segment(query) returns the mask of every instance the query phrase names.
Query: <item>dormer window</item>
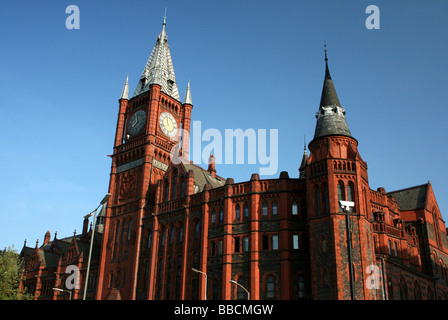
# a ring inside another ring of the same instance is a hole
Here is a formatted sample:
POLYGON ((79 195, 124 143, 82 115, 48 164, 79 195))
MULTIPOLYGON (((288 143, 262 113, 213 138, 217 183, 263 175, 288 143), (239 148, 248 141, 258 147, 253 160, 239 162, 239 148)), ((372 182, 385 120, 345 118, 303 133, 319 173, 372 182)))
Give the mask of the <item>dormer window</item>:
POLYGON ((168 90, 170 94, 171 93, 173 88, 174 81, 170 80, 167 81, 168 86, 168 90))

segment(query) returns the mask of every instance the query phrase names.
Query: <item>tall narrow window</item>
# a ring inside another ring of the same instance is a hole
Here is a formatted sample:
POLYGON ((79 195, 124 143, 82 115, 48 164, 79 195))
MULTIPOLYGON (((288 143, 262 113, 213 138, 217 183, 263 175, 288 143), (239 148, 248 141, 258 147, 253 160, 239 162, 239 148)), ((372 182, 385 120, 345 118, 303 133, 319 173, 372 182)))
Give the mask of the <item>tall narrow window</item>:
POLYGON ((275 298, 275 278, 271 275, 269 275, 266 280, 266 298, 272 299, 275 298))
POLYGON ((164 202, 168 201, 169 193, 169 185, 167 181, 165 181, 164 192, 164 202))
POLYGON ((243 252, 245 252, 249 251, 249 238, 247 237, 243 237, 243 252))
POLYGON ((297 250, 298 248, 299 250, 299 235, 295 234, 293 236, 293 249, 297 250))
POLYGON ((328 185, 326 184, 324 184, 324 197, 325 209, 325 213, 328 214, 330 212, 329 197, 328 185))
POLYGON ((343 210, 338 201, 345 200, 344 185, 342 181, 340 181, 337 186, 338 202, 339 211, 342 212, 343 210))
POLYGON ((152 231, 150 231, 148 235, 148 239, 147 246, 149 248, 151 248, 152 236, 152 231))
POLYGON ((179 230, 179 242, 181 243, 183 240, 183 225, 180 225, 179 230))
POLYGON ((303 276, 300 276, 298 280, 297 287, 298 293, 298 297, 299 299, 303 299, 306 298, 306 289, 305 280, 303 276))
POLYGON ((274 250, 278 250, 278 235, 273 235, 272 238, 272 249, 274 250))
POLYGON ((239 204, 236 204, 235 211, 235 219, 240 220, 240 208, 239 204))
POLYGON ((244 218, 248 218, 249 217, 249 213, 248 206, 246 205, 244 205, 243 212, 243 216, 244 218))
POLYGON ((263 216, 267 216, 268 214, 268 206, 266 202, 264 202, 262 206, 262 214, 263 216))
POLYGON ((181 184, 180 197, 184 197, 185 193, 185 181, 186 180, 182 179, 181 184))
POLYGON ((291 207, 292 213, 292 215, 298 215, 298 207, 296 202, 293 202, 291 207))
POLYGON ((219 222, 223 222, 223 211, 224 210, 220 209, 219 214, 219 222))
POLYGON ((214 210, 213 211, 211 217, 211 224, 215 224, 216 220, 216 214, 214 210))
POLYGON ((127 240, 128 241, 130 240, 131 236, 131 219, 128 224, 127 240))
POLYGON ((194 237, 195 239, 199 239, 200 229, 200 223, 198 220, 195 225, 195 230, 194 237))
POLYGON ((243 287, 245 286, 245 282, 243 277, 239 277, 237 282, 242 286, 237 286, 237 298, 238 300, 242 300, 247 299, 246 296, 246 292, 240 287, 243 286, 243 287))
POLYGON ((175 199, 176 198, 177 186, 177 172, 175 172, 172 179, 172 199, 175 199))
MULTIPOLYGON (((354 186, 353 182, 349 182, 347 186, 347 201, 352 201, 353 203, 355 198, 354 193, 354 186)), ((354 207, 350 209, 350 211, 355 212, 355 207, 354 207)))
POLYGON ((316 207, 317 215, 321 215, 321 195, 320 190, 318 186, 316 186, 315 196, 316 202, 316 207))
POLYGON ((163 229, 161 239, 161 246, 164 246, 165 244, 165 229, 163 229))
POLYGON ((277 207, 277 203, 275 202, 273 202, 272 209, 272 215, 275 216, 278 214, 277 211, 278 210, 277 207))
POLYGON ((170 245, 172 245, 174 241, 175 228, 173 226, 170 231, 170 245))

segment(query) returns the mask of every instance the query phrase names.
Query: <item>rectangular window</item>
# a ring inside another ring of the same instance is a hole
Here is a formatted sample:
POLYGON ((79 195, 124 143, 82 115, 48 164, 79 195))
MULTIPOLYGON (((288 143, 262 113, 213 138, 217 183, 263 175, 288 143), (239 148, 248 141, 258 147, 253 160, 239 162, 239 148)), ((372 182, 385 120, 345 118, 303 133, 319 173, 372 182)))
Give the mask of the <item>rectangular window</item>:
POLYGON ((273 235, 272 238, 272 250, 278 250, 278 235, 273 235))
POLYGON ((234 252, 240 252, 240 239, 237 237, 235 237, 234 240, 234 252))
POLYGON ((218 243, 218 254, 221 255, 223 254, 223 240, 219 240, 218 243))
POLYGON ((395 256, 398 256, 398 245, 396 241, 394 243, 394 252, 395 256))
POLYGON ((298 213, 298 207, 296 202, 295 201, 292 205, 292 215, 297 215, 298 213))
POLYGON ((244 237, 243 240, 243 252, 245 252, 249 251, 249 239, 248 237, 244 237))
POLYGON ((295 250, 299 249, 299 235, 294 234, 293 237, 293 249, 297 249, 295 250))
POLYGON ((263 235, 262 238, 262 250, 268 250, 269 248, 269 236, 267 235, 263 235))

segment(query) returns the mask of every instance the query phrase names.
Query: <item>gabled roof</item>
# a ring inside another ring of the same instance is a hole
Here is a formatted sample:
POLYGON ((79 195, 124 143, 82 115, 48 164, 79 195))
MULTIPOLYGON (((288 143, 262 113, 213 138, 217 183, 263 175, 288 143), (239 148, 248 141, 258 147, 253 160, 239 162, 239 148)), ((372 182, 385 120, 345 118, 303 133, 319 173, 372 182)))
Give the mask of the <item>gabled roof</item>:
POLYGON ((416 186, 409 188, 395 191, 391 192, 388 192, 388 195, 393 196, 396 200, 400 209, 404 211, 411 210, 421 209, 425 208, 426 202, 426 198, 428 190, 428 184, 424 184, 422 185, 416 186))
POLYGON ((146 64, 133 96, 136 96, 149 90, 149 87, 153 84, 157 84, 161 86, 161 91, 167 94, 173 98, 180 101, 178 89, 168 42, 168 38, 165 30, 166 20, 164 19, 162 31, 158 37, 156 43, 146 64))

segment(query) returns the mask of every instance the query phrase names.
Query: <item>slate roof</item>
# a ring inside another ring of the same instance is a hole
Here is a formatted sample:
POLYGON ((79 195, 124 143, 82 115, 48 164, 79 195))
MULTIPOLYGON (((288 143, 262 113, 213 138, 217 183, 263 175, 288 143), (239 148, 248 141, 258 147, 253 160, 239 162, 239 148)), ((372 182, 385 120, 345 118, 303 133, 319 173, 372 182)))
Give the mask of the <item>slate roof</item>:
POLYGON ((392 192, 388 192, 388 195, 393 196, 397 200, 399 208, 402 210, 409 210, 424 209, 426 202, 426 197, 428 189, 428 184, 425 184, 417 186, 392 192))
POLYGON ((325 75, 321 98, 318 114, 317 112, 316 116, 317 120, 315 130, 314 139, 320 138, 325 136, 338 135, 347 136, 353 138, 348 127, 345 116, 345 111, 342 107, 335 89, 334 84, 329 71, 327 57, 325 53, 325 62, 326 66, 325 75))
POLYGON ((212 189, 220 187, 224 185, 226 181, 224 178, 217 176, 215 178, 206 170, 194 164, 193 164, 186 160, 182 160, 182 164, 187 172, 192 170, 194 174, 195 193, 203 191, 206 184, 210 185, 212 189))
POLYGON ((161 85, 161 91, 167 94, 175 99, 180 100, 178 89, 168 42, 168 38, 165 29, 166 23, 164 19, 162 31, 158 37, 156 43, 146 64, 134 93, 134 97, 149 90, 149 86, 153 84, 157 84, 161 85))

